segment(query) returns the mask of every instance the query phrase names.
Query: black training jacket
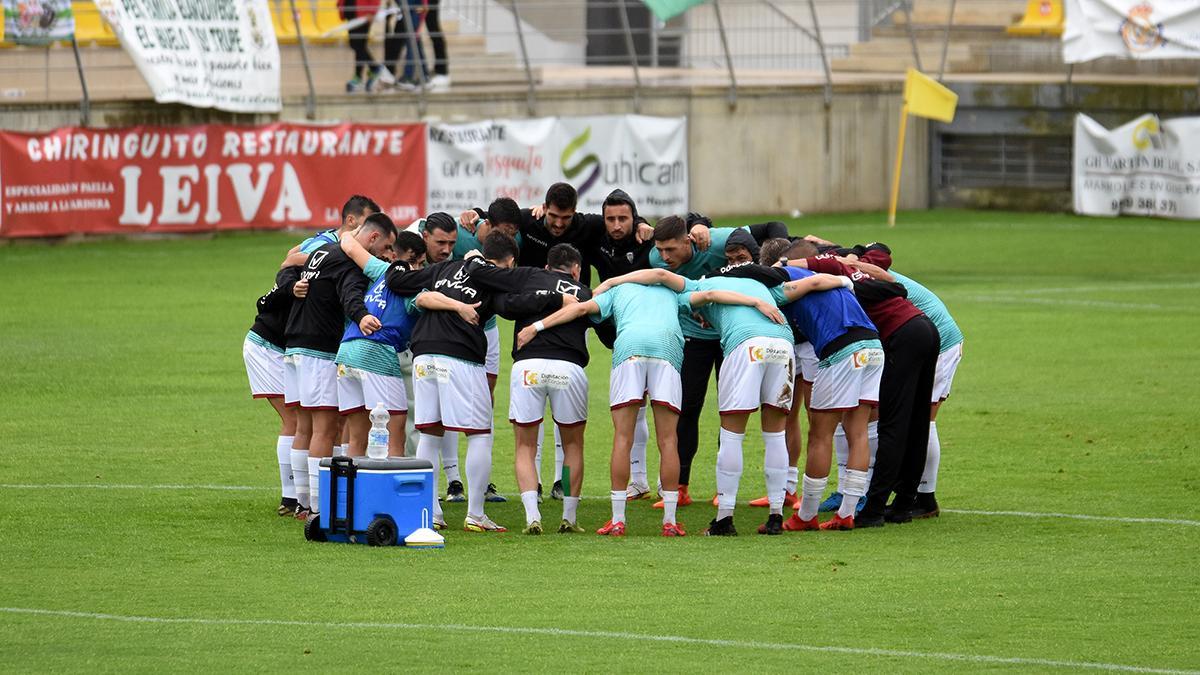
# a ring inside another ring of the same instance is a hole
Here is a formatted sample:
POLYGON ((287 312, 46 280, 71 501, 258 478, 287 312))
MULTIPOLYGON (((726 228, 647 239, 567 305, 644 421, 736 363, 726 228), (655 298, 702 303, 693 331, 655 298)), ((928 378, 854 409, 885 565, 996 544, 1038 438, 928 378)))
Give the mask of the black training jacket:
POLYGON ((290 266, 281 269, 276 276, 274 285, 270 291, 258 299, 256 305, 257 315, 250 330, 272 344, 282 348, 286 344, 285 331, 293 301, 292 288, 299 279, 302 268, 298 266, 290 266))
POLYGON ((481 303, 477 310, 480 319, 477 326, 463 320, 455 311, 430 311, 422 312, 413 329, 410 347, 414 357, 429 354, 444 355, 479 364, 485 363, 487 347, 483 326, 495 313, 494 296, 521 287, 528 275, 536 270, 528 268, 503 269, 477 256, 467 260, 455 260, 445 261, 411 272, 404 263, 394 263, 386 274, 386 284, 391 291, 400 295, 414 295, 424 290, 437 291, 448 297, 468 304, 481 303))
POLYGON ((589 359, 586 335, 587 329, 595 324, 586 316, 568 323, 547 329, 537 334, 524 349, 516 350, 516 335, 527 326, 552 314, 562 307, 562 294, 574 295, 581 303, 592 299, 591 290, 566 273, 528 268, 532 271, 517 293, 498 295, 495 299, 495 306, 499 314, 514 321, 513 346, 512 355, 514 360, 538 358, 568 361, 583 367, 587 366, 589 359))
POLYGON ((307 297, 293 301, 285 331, 287 348, 305 348, 330 353, 337 353, 343 335, 347 318, 357 324, 368 312, 362 299, 369 285, 369 280, 362 271, 342 250, 339 243, 329 243, 312 252, 299 277, 309 281, 307 297))

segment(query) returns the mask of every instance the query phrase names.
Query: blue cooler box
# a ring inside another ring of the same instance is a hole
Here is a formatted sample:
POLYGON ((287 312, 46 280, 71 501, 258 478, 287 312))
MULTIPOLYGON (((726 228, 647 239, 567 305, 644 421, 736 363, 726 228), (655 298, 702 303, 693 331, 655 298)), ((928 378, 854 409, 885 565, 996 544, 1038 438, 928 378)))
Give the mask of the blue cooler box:
POLYGON ((402 458, 332 457, 320 461, 320 515, 306 524, 305 533, 308 540, 362 543, 378 546, 402 545, 406 537, 420 528, 432 528, 434 489, 433 465, 427 460, 402 458))

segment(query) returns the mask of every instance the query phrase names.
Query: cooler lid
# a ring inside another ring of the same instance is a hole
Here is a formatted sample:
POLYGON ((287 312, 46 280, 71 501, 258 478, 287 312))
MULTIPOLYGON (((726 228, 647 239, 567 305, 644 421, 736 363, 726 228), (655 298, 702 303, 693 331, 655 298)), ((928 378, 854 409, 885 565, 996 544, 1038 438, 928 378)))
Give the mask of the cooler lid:
MULTIPOLYGON (((433 465, 429 460, 413 458, 394 458, 376 459, 364 457, 349 458, 357 469, 364 470, 433 470, 433 465)), ((331 467, 333 458, 321 458, 320 467, 331 467)))

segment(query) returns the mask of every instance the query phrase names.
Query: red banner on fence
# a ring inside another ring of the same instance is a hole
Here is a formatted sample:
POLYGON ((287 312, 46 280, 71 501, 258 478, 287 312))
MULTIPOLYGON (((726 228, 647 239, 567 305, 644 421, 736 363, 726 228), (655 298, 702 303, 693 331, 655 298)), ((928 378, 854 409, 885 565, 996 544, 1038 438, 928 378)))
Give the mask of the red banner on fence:
POLYGON ((38 134, 0 132, 0 237, 55 236, 77 233, 190 232, 224 229, 336 226, 341 206, 351 194, 371 196, 400 226, 424 214, 426 198, 426 132, 423 124, 376 125, 360 124, 319 125, 278 123, 261 126, 132 127, 116 129, 63 128, 38 134))

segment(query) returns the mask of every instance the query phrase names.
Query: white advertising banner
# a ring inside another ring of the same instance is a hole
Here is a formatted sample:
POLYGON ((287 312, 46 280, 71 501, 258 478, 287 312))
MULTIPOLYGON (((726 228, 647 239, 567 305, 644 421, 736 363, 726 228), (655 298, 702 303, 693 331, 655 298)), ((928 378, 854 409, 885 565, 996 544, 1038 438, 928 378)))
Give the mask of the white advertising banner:
POLYGON ((70 0, 3 0, 3 41, 24 45, 43 45, 60 40, 71 40, 75 30, 70 0))
POLYGON ((1066 24, 1063 36, 1063 58, 1066 63, 1080 63, 1107 56, 1129 59, 1200 59, 1200 3, 1195 0, 1066 0, 1066 24))
POLYGON ((570 182, 579 191, 578 211, 598 213, 603 200, 613 189, 622 188, 633 198, 641 214, 650 217, 688 211, 687 118, 665 118, 634 115, 613 115, 569 118, 499 119, 466 124, 428 124, 428 210, 455 214, 476 206, 485 208, 496 197, 512 197, 522 208, 542 203, 547 187, 558 181, 570 182))
POLYGON ((1073 195, 1075 213, 1099 216, 1116 216, 1122 214, 1145 215, 1184 219, 1200 219, 1200 116, 1161 121, 1149 113, 1111 131, 1081 113, 1076 119, 1074 138, 1073 195))
POLYGON ((280 85, 280 57, 267 0, 98 0, 97 5, 160 103, 181 103, 197 107, 209 107, 234 112, 277 112, 281 110, 280 85))

